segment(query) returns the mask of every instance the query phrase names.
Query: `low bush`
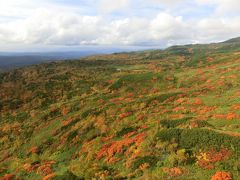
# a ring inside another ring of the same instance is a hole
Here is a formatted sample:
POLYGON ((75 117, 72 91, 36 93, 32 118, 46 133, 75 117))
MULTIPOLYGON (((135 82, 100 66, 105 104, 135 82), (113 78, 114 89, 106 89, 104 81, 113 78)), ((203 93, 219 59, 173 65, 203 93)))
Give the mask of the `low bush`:
POLYGON ((160 125, 164 126, 162 127, 170 128, 174 128, 182 124, 186 123, 189 119, 190 118, 182 118, 184 119, 170 120, 162 120, 160 121, 160 125))
POLYGON ((176 129, 172 129, 162 130, 158 132, 157 136, 160 140, 165 141, 170 141, 173 139, 178 143, 181 148, 189 149, 193 148, 197 148, 206 149, 213 147, 219 148, 223 146, 226 147, 232 147, 233 150, 237 152, 239 151, 240 143, 240 138, 228 135, 215 132, 211 130, 197 128, 193 129, 180 129, 174 128, 176 129))

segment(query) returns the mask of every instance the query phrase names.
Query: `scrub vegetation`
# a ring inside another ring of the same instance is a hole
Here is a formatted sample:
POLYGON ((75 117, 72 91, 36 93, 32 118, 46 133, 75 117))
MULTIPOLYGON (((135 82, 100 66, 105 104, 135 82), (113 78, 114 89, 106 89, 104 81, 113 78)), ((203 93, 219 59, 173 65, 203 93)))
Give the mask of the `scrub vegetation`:
POLYGON ((184 180, 188 179, 215 180, 221 179, 228 180, 240 178, 240 66, 240 41, 236 40, 217 44, 176 46, 163 50, 157 50, 94 56, 87 57, 77 61, 54 62, 26 67, 6 72, 0 74, 0 178, 5 179, 94 179, 175 179, 184 180))

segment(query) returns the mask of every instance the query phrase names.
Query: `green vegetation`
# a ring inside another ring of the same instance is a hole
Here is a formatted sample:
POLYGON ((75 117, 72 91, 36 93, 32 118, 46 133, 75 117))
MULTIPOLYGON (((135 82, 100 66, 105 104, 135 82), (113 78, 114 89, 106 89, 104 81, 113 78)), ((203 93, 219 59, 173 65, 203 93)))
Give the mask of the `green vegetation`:
POLYGON ((164 50, 159 50, 92 56, 76 61, 66 61, 36 65, 7 72, 0 73, 0 177, 7 179, 52 179, 56 180, 65 179, 175 179, 183 180, 188 179, 201 179, 205 180, 222 176, 238 180, 240 171, 239 157, 240 153, 240 73, 240 43, 237 38, 220 44, 175 46, 164 50))

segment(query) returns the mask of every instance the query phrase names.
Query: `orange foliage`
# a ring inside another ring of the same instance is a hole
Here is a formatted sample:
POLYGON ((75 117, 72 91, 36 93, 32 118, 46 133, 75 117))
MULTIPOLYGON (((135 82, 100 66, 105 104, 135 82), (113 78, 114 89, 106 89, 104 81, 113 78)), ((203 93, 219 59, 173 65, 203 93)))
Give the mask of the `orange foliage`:
POLYGON ((175 102, 180 104, 186 101, 185 100, 184 98, 180 98, 175 101, 175 102))
POLYGON ((154 99, 156 100, 152 100, 151 103, 151 105, 157 105, 159 103, 158 100, 154 99))
POLYGON ((127 117, 132 115, 132 112, 126 112, 119 115, 120 120, 121 119, 123 119, 127 117))
POLYGON ((211 57, 207 57, 207 61, 209 62, 213 62, 211 61, 215 60, 211 57))
POLYGON ((69 109, 67 107, 63 107, 61 112, 63 116, 67 115, 69 113, 69 109))
POLYGON ((133 96, 136 94, 132 93, 127 93, 127 98, 135 97, 133 96))
POLYGON ((145 116, 141 114, 137 116, 137 120, 141 121, 142 120, 146 117, 145 116))
POLYGON ((108 84, 113 84, 114 82, 114 80, 110 80, 109 79, 108 84))
POLYGON ((239 97, 240 95, 240 91, 238 92, 237 93, 236 91, 235 96, 237 96, 239 97))
POLYGON ((214 114, 212 117, 216 119, 225 119, 226 115, 222 114, 214 114))
POLYGON ((30 152, 33 154, 35 154, 39 152, 39 148, 36 146, 32 147, 29 151, 30 152))
POLYGON ((112 159, 114 155, 119 153, 123 153, 123 148, 126 147, 127 147, 132 144, 135 143, 135 145, 138 145, 143 142, 145 135, 145 133, 142 133, 130 138, 129 135, 124 137, 126 138, 118 141, 114 141, 110 143, 106 144, 103 146, 102 147, 97 154, 97 157, 95 157, 99 160, 103 158, 104 157, 106 157, 106 160, 108 163, 117 162, 115 161, 119 159, 112 159))
POLYGON ((175 108, 174 107, 173 112, 185 111, 186 109, 183 107, 179 107, 181 106, 175 108))
POLYGON ((209 85, 205 86, 206 89, 211 90, 215 90, 216 88, 216 87, 212 85, 209 85))
POLYGON ((224 134, 227 134, 231 136, 240 137, 240 133, 228 132, 224 132, 224 134))
POLYGON ((33 164, 25 164, 23 165, 23 169, 28 172, 32 172, 35 171, 39 174, 46 175, 51 174, 53 173, 52 169, 52 165, 55 164, 55 161, 47 161, 42 164, 38 163, 38 164, 31 165, 33 164))
POLYGON ((200 79, 202 81, 206 81, 207 78, 205 76, 201 76, 200 79))
POLYGON ((55 173, 52 173, 48 175, 43 177, 42 180, 49 180, 53 179, 56 175, 55 173))
POLYGON ((163 171, 169 175, 170 177, 174 177, 175 178, 182 175, 184 173, 183 169, 175 167, 173 168, 163 168, 163 171))
POLYGON ((204 73, 204 71, 200 69, 198 69, 197 72, 198 75, 200 75, 204 73))
POLYGON ((167 81, 173 81, 174 79, 174 77, 170 76, 169 76, 165 78, 167 81))
POLYGON ((224 82, 220 80, 218 80, 217 83, 217 85, 222 86, 224 85, 224 82))
POLYGON ((52 169, 52 165, 55 164, 55 161, 48 161, 38 167, 37 169, 37 173, 43 174, 44 175, 48 175, 53 173, 52 169))
POLYGON ((73 120, 73 118, 68 118, 67 120, 62 122, 62 125, 65 126, 69 125, 73 120))
POLYGON ((16 176, 13 174, 6 174, 0 179, 3 180, 11 180, 16 179, 14 177, 16 176))
POLYGON ((133 102, 135 100, 132 98, 126 98, 125 101, 128 102, 133 102))
POLYGON ((240 117, 236 114, 232 112, 227 113, 229 114, 216 114, 212 116, 213 118, 218 119, 224 119, 231 120, 239 118, 240 117))
POLYGON ((28 172, 31 172, 35 170, 39 165, 38 164, 34 165, 28 164, 29 163, 23 165, 23 169, 28 172))
POLYGON ((148 128, 148 125, 144 125, 146 124, 143 125, 139 128, 146 129, 148 128))
POLYGON ((114 136, 111 136, 107 137, 103 137, 102 136, 101 141, 106 142, 112 139, 113 137, 114 136))
POLYGON ((185 117, 185 115, 181 114, 173 114, 175 115, 170 115, 170 118, 173 119, 181 119, 185 117))
POLYGON ((140 170, 144 170, 148 168, 149 167, 151 166, 147 163, 142 163, 144 164, 141 164, 139 168, 140 170))
POLYGON ((197 157, 198 161, 198 165, 204 169, 213 169, 216 162, 222 161, 227 159, 230 155, 230 153, 227 149, 223 148, 221 148, 221 150, 219 152, 212 148, 212 149, 204 153, 200 153, 197 157))
POLYGON ((232 106, 232 109, 235 110, 240 110, 240 104, 236 104, 232 106))
POLYGON ((122 102, 122 101, 126 98, 121 97, 117 98, 111 99, 111 103, 112 102, 116 104, 118 104, 122 102))
POLYGON ((229 172, 219 171, 220 172, 216 172, 215 175, 214 174, 211 178, 211 180, 232 180, 232 177, 230 173, 229 172))
POLYGON ((234 113, 231 112, 227 114, 226 119, 229 120, 230 120, 238 118, 238 115, 234 113))
POLYGON ((156 83, 157 81, 157 77, 153 77, 151 81, 153 82, 151 83, 156 83))
POLYGON ((196 112, 196 113, 201 114, 205 114, 212 111, 216 109, 216 107, 204 106, 202 107, 197 111, 196 112))
POLYGON ((237 75, 229 75, 228 78, 233 79, 237 79, 238 78, 237 75))
POLYGON ((111 164, 112 164, 119 161, 121 159, 116 157, 112 157, 108 159, 108 163, 111 164))
POLYGON ((152 92, 154 94, 158 92, 158 89, 154 88, 153 87, 152 92))
POLYGON ((105 104, 105 100, 101 99, 97 101, 99 102, 97 103, 104 104, 105 104))
POLYGON ((143 95, 148 93, 148 90, 147 89, 143 89, 141 92, 142 96, 143 95))
POLYGON ((203 101, 199 98, 197 98, 195 99, 193 104, 196 105, 202 105, 203 103, 203 101))

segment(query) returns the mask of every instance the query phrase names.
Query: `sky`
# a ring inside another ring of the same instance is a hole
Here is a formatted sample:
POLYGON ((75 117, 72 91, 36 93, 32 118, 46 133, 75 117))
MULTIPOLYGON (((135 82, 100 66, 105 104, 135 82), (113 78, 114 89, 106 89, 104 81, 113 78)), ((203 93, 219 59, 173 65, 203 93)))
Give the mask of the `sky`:
POLYGON ((231 38, 240 36, 240 0, 140 0, 0 0, 0 51, 18 51, 67 49, 68 50, 82 48, 100 48, 98 47, 121 48, 164 48, 173 45, 196 43, 202 43, 219 42, 231 38))

